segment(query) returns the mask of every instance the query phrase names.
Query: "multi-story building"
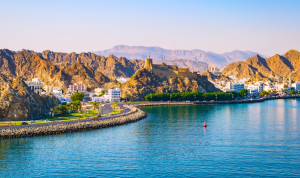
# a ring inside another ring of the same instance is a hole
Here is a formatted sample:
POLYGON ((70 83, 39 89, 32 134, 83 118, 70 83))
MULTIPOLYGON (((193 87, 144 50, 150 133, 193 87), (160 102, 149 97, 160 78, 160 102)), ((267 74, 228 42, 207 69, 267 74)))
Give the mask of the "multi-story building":
POLYGON ((248 93, 256 95, 262 92, 263 90, 263 83, 258 82, 254 84, 249 84, 247 85, 248 93))
POLYGON ((292 85, 291 86, 295 88, 296 91, 300 91, 300 83, 292 83, 292 85))
POLYGON ((244 84, 238 84, 230 82, 228 82, 225 87, 227 90, 231 91, 235 91, 239 92, 240 90, 244 89, 244 84))
POLYGON ((209 68, 209 72, 214 73, 219 71, 219 70, 216 66, 212 64, 213 65, 209 65, 208 70, 209 68))
POLYGON ((39 78, 33 78, 32 81, 25 81, 25 82, 31 90, 40 95, 42 92, 43 85, 39 78))
POLYGON ((74 83, 74 85, 69 85, 68 91, 69 93, 82 92, 86 92, 86 86, 78 83, 74 83))
POLYGON ((121 90, 118 88, 114 89, 110 89, 107 91, 105 93, 104 97, 107 98, 108 101, 113 102, 120 102, 121 98, 121 90))

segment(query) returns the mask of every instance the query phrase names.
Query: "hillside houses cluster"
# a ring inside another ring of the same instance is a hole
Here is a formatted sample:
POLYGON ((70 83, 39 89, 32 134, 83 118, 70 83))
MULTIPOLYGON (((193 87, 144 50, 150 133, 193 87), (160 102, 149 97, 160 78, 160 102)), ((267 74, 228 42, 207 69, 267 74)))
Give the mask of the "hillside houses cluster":
POLYGON ((73 85, 69 85, 68 89, 65 93, 60 87, 55 87, 49 86, 45 83, 41 82, 40 78, 35 78, 31 80, 33 81, 25 81, 29 88, 37 94, 39 95, 43 94, 45 95, 52 94, 62 102, 71 102, 71 95, 77 92, 79 92, 84 93, 84 97, 83 100, 85 101, 100 102, 120 102, 121 100, 121 91, 119 88, 113 89, 105 90, 102 88, 96 88, 94 91, 90 92, 87 91, 87 87, 85 85, 78 83, 74 83, 73 85))

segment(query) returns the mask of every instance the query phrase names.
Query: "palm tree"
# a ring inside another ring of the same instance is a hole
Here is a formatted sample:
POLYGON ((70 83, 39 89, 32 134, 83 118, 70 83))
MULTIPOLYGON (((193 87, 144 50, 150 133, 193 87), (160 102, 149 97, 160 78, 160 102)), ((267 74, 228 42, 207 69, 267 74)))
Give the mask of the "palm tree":
POLYGON ((99 105, 97 102, 93 102, 94 110, 96 110, 96 107, 100 106, 99 105))

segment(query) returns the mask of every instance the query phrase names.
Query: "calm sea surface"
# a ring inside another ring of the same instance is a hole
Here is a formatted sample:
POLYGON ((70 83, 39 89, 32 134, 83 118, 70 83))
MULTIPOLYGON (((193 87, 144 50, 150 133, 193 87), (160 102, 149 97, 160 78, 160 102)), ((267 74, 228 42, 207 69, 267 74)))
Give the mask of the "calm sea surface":
POLYGON ((142 109, 148 113, 148 118, 138 122, 122 126, 90 131, 56 135, 6 140, 0 140, 0 177, 230 177, 256 177, 260 176, 277 177, 300 177, 300 100, 292 99, 288 100, 276 100, 252 104, 196 106, 169 106, 147 107, 142 109), (208 126, 205 130, 202 126, 205 120, 208 126))

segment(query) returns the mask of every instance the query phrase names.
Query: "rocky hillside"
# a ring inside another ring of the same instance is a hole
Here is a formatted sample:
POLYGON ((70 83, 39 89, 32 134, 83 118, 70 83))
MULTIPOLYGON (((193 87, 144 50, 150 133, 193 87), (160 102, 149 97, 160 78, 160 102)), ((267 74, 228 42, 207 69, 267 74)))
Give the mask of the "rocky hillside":
POLYGON ((205 72, 201 73, 202 76, 206 76, 209 81, 215 81, 213 82, 218 81, 229 81, 230 79, 230 78, 224 75, 220 74, 218 74, 216 75, 208 71, 208 68, 205 72))
POLYGON ((294 76, 294 77, 298 76, 298 71, 300 71, 300 54, 298 51, 294 50, 289 50, 288 52, 283 55, 282 56, 277 54, 269 58, 265 59, 262 57, 258 55, 256 55, 248 59, 244 62, 240 62, 232 63, 227 66, 222 70, 222 74, 227 75, 225 76, 235 75, 239 78, 248 78, 255 75, 259 72, 262 76, 263 77, 272 78, 276 76, 277 77, 287 77, 290 75, 294 76))
POLYGON ((93 70, 91 67, 75 62, 69 65, 56 65, 52 62, 44 58, 37 53, 32 51, 24 50, 20 52, 16 53, 8 50, 0 50, 0 65, 1 73, 5 74, 9 76, 18 76, 24 80, 30 80, 33 78, 40 78, 42 82, 49 81, 49 86, 56 86, 60 87, 66 91, 68 86, 75 83, 81 83, 86 85, 90 89, 101 87, 104 83, 109 82, 114 82, 115 80, 111 79, 103 74, 97 70, 93 70))
POLYGON ((55 106, 59 104, 59 102, 56 98, 51 95, 47 96, 43 95, 38 95, 31 90, 19 77, 8 77, 0 73, 0 121, 11 120, 11 121, 16 120, 23 120, 30 119, 31 115, 34 115, 55 106), (24 116, 27 114, 28 118, 24 116), (16 118, 14 117, 16 113, 16 118))
MULTIPOLYGON (((219 54, 211 52, 207 52, 200 50, 196 49, 194 50, 175 50, 175 55, 177 59, 182 59, 195 61, 202 62, 209 64, 215 64, 218 68, 223 68, 230 63, 240 61, 244 61, 249 58, 259 53, 248 51, 241 51, 237 50, 230 52, 219 54)), ((143 60, 148 57, 150 51, 151 58, 158 59, 162 59, 163 55, 167 59, 173 59, 174 54, 174 50, 165 49, 158 47, 131 46, 119 45, 109 49, 102 51, 94 51, 95 54, 104 56, 108 56, 112 54, 118 57, 124 56, 128 59, 138 59, 143 60)), ((190 69, 191 71, 195 70, 190 69)))
POLYGON ((172 79, 165 77, 159 77, 153 73, 150 72, 143 68, 136 71, 136 72, 130 79, 130 80, 125 83, 121 86, 122 93, 121 94, 122 98, 127 98, 130 100, 143 100, 144 95, 151 93, 182 92, 189 91, 193 91, 212 92, 219 91, 215 86, 206 79, 200 78, 172 78, 172 79))
POLYGON ((40 54, 43 58, 55 63, 59 63, 58 67, 59 66, 67 66, 71 64, 76 62, 78 56, 79 57, 80 57, 83 64, 90 67, 92 69, 100 72, 107 76, 110 76, 111 78, 115 78, 123 76, 124 77, 130 77, 134 74, 136 70, 142 68, 144 65, 144 61, 138 60, 129 60, 123 57, 118 58, 114 55, 110 55, 106 58, 107 57, 97 55, 93 53, 82 53, 78 54, 74 53, 75 52, 69 54, 65 53, 59 53, 47 50, 48 51, 44 51, 40 54))

